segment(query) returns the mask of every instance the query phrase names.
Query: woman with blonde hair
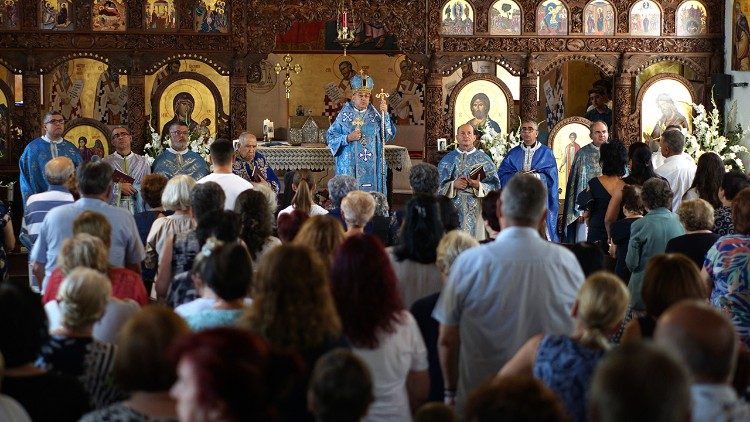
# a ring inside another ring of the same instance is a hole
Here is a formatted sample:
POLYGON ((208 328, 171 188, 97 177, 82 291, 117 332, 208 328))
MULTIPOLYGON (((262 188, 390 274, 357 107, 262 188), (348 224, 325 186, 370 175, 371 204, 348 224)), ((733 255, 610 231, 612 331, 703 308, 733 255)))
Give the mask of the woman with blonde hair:
POLYGON ((311 418, 306 406, 306 388, 310 373, 318 358, 330 350, 339 347, 349 347, 343 335, 341 325, 329 287, 326 267, 316 253, 308 247, 289 244, 285 244, 272 249, 260 263, 252 289, 253 303, 237 324, 258 334, 274 346, 299 353, 306 362, 303 382, 295 384, 289 402, 285 407, 283 420, 302 420, 311 418))
POLYGON ((104 245, 92 244, 87 237, 81 237, 75 244, 70 237, 65 241, 57 258, 57 266, 50 275, 43 297, 43 303, 45 304, 55 299, 60 285, 65 275, 74 268, 80 266, 96 269, 108 277, 112 285, 112 296, 121 300, 131 299, 141 306, 148 304, 148 297, 143 280, 138 273, 126 268, 110 266, 108 255, 111 243, 111 226, 105 216, 93 211, 83 211, 73 222, 73 235, 86 234, 90 235, 101 240, 104 245))
MULTIPOLYGON (((442 401, 444 397, 444 389, 443 378, 439 360, 438 351, 439 322, 432 317, 432 313, 437 303, 440 293, 439 291, 415 301, 409 310, 416 320, 428 351, 428 356, 430 383, 429 401, 442 401)), ((467 232, 460 230, 452 230, 443 235, 437 247, 436 265, 441 274, 442 286, 446 282, 452 265, 456 258, 464 251, 479 245, 478 241, 467 232)))
POLYGON ((152 225, 147 237, 145 266, 150 269, 156 269, 159 263, 159 258, 162 254, 165 242, 176 234, 187 232, 195 229, 197 224, 192 214, 191 207, 191 192, 197 181, 188 175, 177 175, 170 179, 167 183, 162 194, 162 205, 165 210, 174 212, 174 214, 156 219, 152 225))
POLYGON ((77 378, 89 394, 92 407, 96 409, 109 405, 121 397, 118 390, 111 385, 110 381, 116 349, 115 345, 94 339, 92 335, 94 324, 101 319, 105 311, 111 292, 110 282, 102 273, 89 268, 76 268, 68 274, 60 288, 57 298, 59 304, 61 319, 61 327, 52 331, 47 342, 42 348, 36 365, 41 368, 77 378))
POLYGON ((305 169, 295 171, 292 184, 292 189, 295 193, 292 199, 291 205, 279 212, 279 215, 290 213, 295 210, 300 210, 311 216, 324 215, 329 212, 314 202, 314 198, 316 190, 315 180, 312 171, 305 169))
POLYGON ((106 420, 150 421, 159 420, 176 420, 175 400, 169 396, 169 390, 176 379, 175 367, 167 356, 167 352, 176 341, 188 335, 190 331, 184 320, 167 307, 158 305, 146 307, 128 321, 119 336, 117 342, 118 349, 113 372, 115 382, 121 389, 130 393, 130 398, 84 416, 81 422, 92 422, 106 420))
POLYGON ((344 240, 344 231, 340 223, 335 219, 325 216, 316 216, 310 218, 304 223, 292 242, 293 244, 310 247, 313 250, 320 256, 326 268, 329 268, 333 260, 334 252, 344 240))
POLYGON ((609 348, 608 336, 616 331, 624 317, 629 301, 629 293, 623 282, 614 274, 603 272, 597 272, 588 277, 581 288, 571 313, 577 322, 573 336, 541 334, 532 337, 500 371, 498 376, 515 375, 533 375, 542 381, 561 398, 568 412, 575 421, 586 421, 586 393, 595 368, 599 360, 609 348))
MULTIPOLYGON (((91 268, 106 276, 109 265, 107 249, 103 242, 98 238, 86 233, 81 233, 64 241, 58 259, 61 280, 76 268, 91 268)), ((93 337, 98 340, 112 342, 127 319, 137 312, 139 308, 139 304, 129 298, 121 300, 115 296, 115 286, 120 286, 108 278, 111 288, 111 294, 106 305, 106 311, 103 318, 96 323, 93 328, 93 337)), ((48 317, 51 330, 57 329, 61 323, 61 304, 58 299, 61 284, 50 284, 45 294, 54 294, 44 307, 48 317)))
POLYGON ((340 208, 346 225, 346 230, 345 234, 347 237, 353 235, 364 234, 364 228, 374 215, 376 203, 374 198, 366 192, 356 190, 349 193, 342 199, 340 208))

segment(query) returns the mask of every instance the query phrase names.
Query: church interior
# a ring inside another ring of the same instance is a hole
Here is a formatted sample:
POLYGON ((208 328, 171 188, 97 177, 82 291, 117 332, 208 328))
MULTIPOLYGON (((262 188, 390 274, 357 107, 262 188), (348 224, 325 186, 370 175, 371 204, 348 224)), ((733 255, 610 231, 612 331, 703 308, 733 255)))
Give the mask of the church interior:
MULTIPOLYGON (((747 109, 750 105, 750 0, 75 0, 0 0, 0 198, 9 207, 16 238, 23 226, 24 206, 19 185, 19 160, 31 141, 45 133, 45 114, 54 109, 64 120, 64 137, 78 149, 85 162, 115 153, 113 130, 124 125, 132 135, 132 151, 151 162, 169 146, 170 130, 177 121, 187 126, 189 147, 207 157, 210 144, 219 138, 237 141, 244 132, 254 134, 261 152, 291 199, 293 172, 308 169, 321 192, 334 174, 334 159, 328 147, 326 132, 358 89, 352 82, 357 75, 373 79, 372 105, 385 98, 388 116, 396 128, 395 138, 382 148, 388 168, 388 197, 392 213, 411 200, 410 169, 422 162, 436 165, 459 145, 459 127, 473 125, 477 146, 498 166, 521 141, 524 122, 536 124, 539 142, 552 150, 557 167, 560 222, 565 221, 564 204, 576 153, 591 142, 590 127, 597 121, 606 122, 610 137, 629 146, 643 141, 658 155, 661 136, 671 126, 683 131, 686 153, 696 159, 707 150, 719 155, 727 167, 747 171, 750 162, 747 109)), ((7 252, 10 280, 29 280, 29 251, 19 242, 7 252)))

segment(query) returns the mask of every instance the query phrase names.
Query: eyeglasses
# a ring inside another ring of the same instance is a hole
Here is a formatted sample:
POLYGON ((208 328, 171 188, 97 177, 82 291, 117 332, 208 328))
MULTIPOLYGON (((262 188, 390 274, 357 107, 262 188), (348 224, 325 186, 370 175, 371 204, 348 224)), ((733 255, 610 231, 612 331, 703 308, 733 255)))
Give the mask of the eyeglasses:
POLYGON ((119 133, 114 134, 111 136, 115 139, 131 136, 130 133, 126 132, 121 132, 119 133))
POLYGON ((535 127, 522 127, 521 130, 524 131, 528 132, 532 132, 538 129, 534 128, 535 127))
POLYGON ((179 135, 186 135, 190 132, 186 131, 170 131, 170 134, 179 135))
POLYGON ((44 123, 47 124, 64 124, 65 122, 65 120, 63 119, 53 119, 46 122, 44 123))

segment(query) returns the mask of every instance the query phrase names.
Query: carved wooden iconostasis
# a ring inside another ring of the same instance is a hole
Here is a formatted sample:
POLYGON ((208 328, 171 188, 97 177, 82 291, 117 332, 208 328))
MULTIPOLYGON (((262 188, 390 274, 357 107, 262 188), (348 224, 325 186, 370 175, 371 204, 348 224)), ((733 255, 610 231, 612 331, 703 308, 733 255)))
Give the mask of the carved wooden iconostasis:
POLYGON ((363 68, 375 77, 376 87, 390 94, 391 113, 400 126, 397 142, 424 153, 426 161, 437 161, 436 139, 453 138, 456 123, 475 119, 470 103, 476 102, 503 131, 514 130, 520 118, 541 122, 542 132, 549 134, 562 119, 584 116, 588 107, 588 91, 597 85, 607 90, 616 136, 628 142, 639 140, 659 122, 642 120, 642 108, 655 115, 669 106, 661 91, 680 83, 683 101, 686 91, 694 102, 708 103, 711 74, 720 73, 724 46, 724 6, 720 0, 601 0, 579 1, 551 0, 320 0, 315 2, 285 0, 6 0, 0 14, 0 145, 5 152, 0 159, 0 172, 17 172, 17 160, 26 143, 41 133, 41 115, 52 107, 64 110, 72 136, 85 139, 84 149, 109 152, 109 136, 113 125, 125 123, 133 130, 135 150, 143 148, 150 123, 158 133, 171 120, 189 118, 193 127, 215 136, 234 137, 246 129, 259 135, 262 119, 276 120, 276 128, 286 126, 287 118, 298 112, 332 116, 347 93, 347 75, 363 68), (345 57, 334 40, 339 8, 346 6, 357 30, 357 38, 345 57), (288 52, 303 71, 292 75, 289 103, 284 95, 283 78, 271 69, 288 52), (17 93, 15 75, 21 75, 23 93, 17 93))

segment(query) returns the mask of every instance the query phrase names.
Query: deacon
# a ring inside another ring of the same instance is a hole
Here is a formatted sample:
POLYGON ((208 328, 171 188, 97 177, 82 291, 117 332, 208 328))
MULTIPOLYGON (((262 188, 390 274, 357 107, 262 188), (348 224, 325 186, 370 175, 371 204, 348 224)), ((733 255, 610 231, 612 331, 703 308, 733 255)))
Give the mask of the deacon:
POLYGON ((548 240, 558 242, 558 237, 556 232, 558 208, 558 170, 555 158, 551 149, 537 141, 538 133, 538 125, 533 121, 529 120, 522 122, 521 133, 522 143, 510 150, 501 163, 498 173, 501 186, 504 187, 516 173, 530 174, 539 179, 546 185, 548 201, 545 232, 548 240))
POLYGON ((131 151, 132 137, 128 128, 124 126, 116 126, 112 132, 112 143, 116 151, 102 159, 113 167, 114 172, 113 181, 113 194, 109 204, 119 207, 124 208, 134 214, 145 210, 143 199, 140 192, 142 178, 152 172, 145 157, 131 151))
POLYGON ((438 165, 438 169, 440 177, 440 193, 450 198, 458 211, 462 229, 482 241, 485 237, 485 231, 483 221, 481 217, 481 198, 485 197, 490 191, 499 189, 500 185, 495 164, 489 156, 475 148, 476 137, 472 124, 466 123, 458 128, 457 137, 457 148, 445 155, 438 165))
POLYGON ((210 173, 206 162, 200 154, 194 151, 188 150, 188 139, 189 129, 186 123, 180 121, 172 124, 169 129, 170 141, 170 147, 157 156, 152 166, 152 172, 161 174, 169 179, 176 175, 181 174, 189 175, 197 180, 209 174, 210 173))
POLYGON ((232 172, 251 183, 265 183, 278 195, 280 188, 280 182, 277 176, 273 170, 268 164, 265 157, 261 153, 257 151, 257 140, 256 136, 248 132, 242 132, 239 137, 239 144, 236 152, 236 156, 232 168, 232 172))
POLYGON ((606 123, 602 121, 594 121, 590 127, 590 137, 592 142, 581 148, 576 154, 567 178, 564 205, 562 233, 563 237, 562 242, 571 244, 586 241, 587 235, 586 226, 583 215, 583 211, 578 210, 576 206, 576 199, 580 192, 586 189, 590 179, 601 176, 602 172, 600 161, 600 146, 608 140, 609 135, 606 123))
POLYGON ((352 175, 357 181, 359 190, 386 192, 386 169, 384 159, 384 142, 390 141, 395 137, 396 129, 387 111, 387 103, 384 97, 380 97, 379 110, 370 104, 370 96, 374 83, 373 79, 362 71, 351 78, 352 97, 351 101, 345 104, 327 133, 328 145, 335 159, 335 175, 352 175))
POLYGON ((44 173, 45 166, 48 161, 59 156, 64 156, 70 158, 75 166, 82 164, 82 158, 78 149, 74 144, 62 138, 65 128, 65 120, 59 111, 50 111, 43 116, 45 135, 31 141, 25 148, 19 160, 20 176, 20 188, 24 205, 30 195, 48 191, 48 185, 44 173))

